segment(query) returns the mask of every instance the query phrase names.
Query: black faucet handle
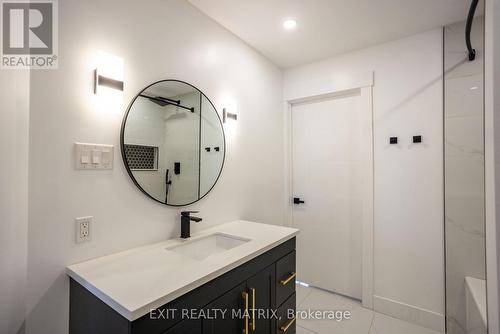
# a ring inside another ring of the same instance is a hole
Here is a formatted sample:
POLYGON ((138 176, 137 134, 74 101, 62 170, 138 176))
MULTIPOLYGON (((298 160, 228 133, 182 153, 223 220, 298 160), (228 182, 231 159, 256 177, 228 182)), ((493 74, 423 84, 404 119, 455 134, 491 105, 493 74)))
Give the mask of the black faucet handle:
POLYGON ((189 214, 195 213, 199 213, 199 211, 182 211, 181 214, 183 216, 188 217, 191 215, 189 214))

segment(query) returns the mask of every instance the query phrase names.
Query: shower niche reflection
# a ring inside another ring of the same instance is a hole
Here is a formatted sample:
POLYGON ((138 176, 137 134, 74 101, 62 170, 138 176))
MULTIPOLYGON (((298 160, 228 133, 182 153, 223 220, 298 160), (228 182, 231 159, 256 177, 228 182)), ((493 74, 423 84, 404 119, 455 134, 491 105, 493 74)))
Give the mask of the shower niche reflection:
POLYGON ((140 190, 153 199, 166 205, 181 206, 192 204, 202 198, 213 188, 221 173, 225 155, 225 141, 223 127, 217 111, 209 99, 197 88, 187 83, 176 80, 163 80, 147 87, 136 96, 129 107, 123 121, 121 135, 121 148, 123 160, 129 175, 140 190))

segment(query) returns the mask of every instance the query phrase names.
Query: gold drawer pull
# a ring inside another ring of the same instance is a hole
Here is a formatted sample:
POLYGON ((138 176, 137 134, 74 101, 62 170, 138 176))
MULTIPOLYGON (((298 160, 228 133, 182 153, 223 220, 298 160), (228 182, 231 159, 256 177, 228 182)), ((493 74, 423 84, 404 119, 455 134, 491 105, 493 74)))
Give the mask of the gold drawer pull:
POLYGON ((252 322, 251 326, 252 328, 252 332, 255 332, 256 330, 256 319, 255 315, 256 307, 256 290, 253 288, 251 288, 252 294, 252 322))
POLYGON ((285 285, 286 285, 297 276, 296 272, 291 272, 291 275, 287 278, 283 280, 280 281, 280 284, 284 286, 285 285))
POLYGON ((287 324, 280 327, 280 331, 285 333, 295 321, 296 319, 296 317, 295 317, 291 319, 287 324))
POLYGON ((246 292, 242 292, 242 297, 244 301, 245 305, 245 313, 244 315, 245 319, 245 327, 243 330, 243 334, 249 334, 249 294, 246 292))

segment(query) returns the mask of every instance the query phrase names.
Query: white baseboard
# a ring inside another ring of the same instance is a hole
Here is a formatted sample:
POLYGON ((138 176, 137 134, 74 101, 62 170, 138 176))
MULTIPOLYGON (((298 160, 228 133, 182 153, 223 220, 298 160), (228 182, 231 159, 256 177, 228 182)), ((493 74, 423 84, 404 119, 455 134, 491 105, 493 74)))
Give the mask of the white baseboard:
POLYGON ((445 318, 443 314, 438 313, 403 303, 383 297, 374 295, 374 310, 381 313, 430 329, 436 331, 443 333, 445 332, 445 318))

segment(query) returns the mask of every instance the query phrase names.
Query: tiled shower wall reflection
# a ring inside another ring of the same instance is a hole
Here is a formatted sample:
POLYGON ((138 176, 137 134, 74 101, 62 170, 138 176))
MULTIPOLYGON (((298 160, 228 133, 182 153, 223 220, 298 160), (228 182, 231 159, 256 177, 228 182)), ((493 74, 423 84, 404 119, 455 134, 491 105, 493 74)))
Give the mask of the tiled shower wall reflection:
POLYGON ((484 59, 484 17, 477 17, 474 22, 471 41, 478 54, 474 62, 468 62, 465 41, 465 21, 445 27, 444 32, 445 105, 445 198, 446 218, 445 222, 446 248, 446 283, 447 329, 450 334, 466 334, 466 324, 465 277, 469 276, 485 280, 484 182, 484 99, 483 95, 484 59))

